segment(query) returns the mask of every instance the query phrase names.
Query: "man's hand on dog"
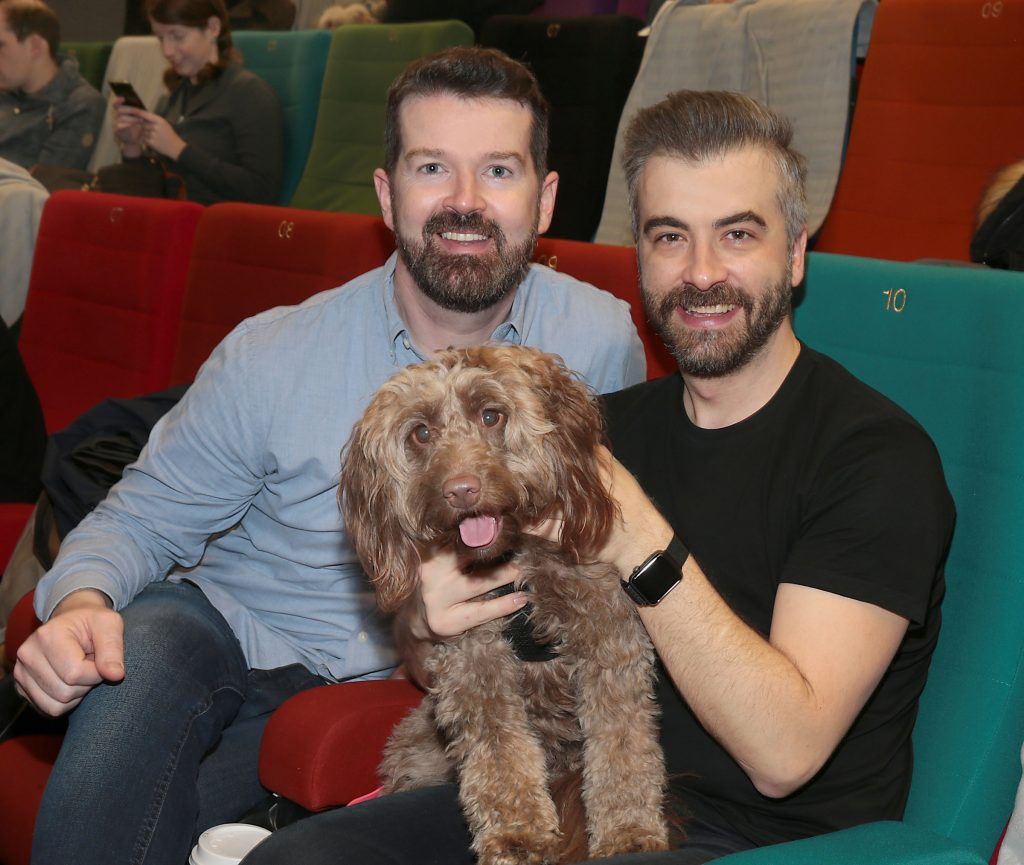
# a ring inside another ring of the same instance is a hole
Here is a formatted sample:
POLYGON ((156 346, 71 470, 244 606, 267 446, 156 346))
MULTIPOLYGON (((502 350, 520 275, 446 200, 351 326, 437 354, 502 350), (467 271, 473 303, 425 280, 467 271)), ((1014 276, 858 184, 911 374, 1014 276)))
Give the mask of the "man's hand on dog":
POLYGON ((14 674, 18 691, 40 712, 48 716, 57 717, 73 709, 91 689, 102 682, 116 683, 124 678, 123 624, 121 616, 112 609, 110 600, 103 593, 93 589, 84 589, 72 593, 57 606, 52 617, 28 638, 18 651, 18 660, 14 674))
POLYGON ((419 614, 409 621, 416 639, 437 642, 453 638, 478 625, 512 614, 527 603, 528 595, 523 591, 491 599, 481 597, 492 590, 513 582, 519 573, 513 563, 487 568, 476 568, 469 574, 452 550, 445 548, 423 562, 420 573, 419 614))
POLYGON ((514 581, 518 574, 515 564, 505 564, 489 568, 475 568, 470 574, 450 548, 437 551, 421 565, 418 592, 412 602, 399 611, 395 631, 399 651, 404 661, 397 674, 409 678, 422 687, 428 687, 429 681, 423 665, 432 645, 457 637, 475 626, 512 614, 526 604, 529 598, 526 592, 516 592, 493 599, 482 598, 486 593, 514 581))

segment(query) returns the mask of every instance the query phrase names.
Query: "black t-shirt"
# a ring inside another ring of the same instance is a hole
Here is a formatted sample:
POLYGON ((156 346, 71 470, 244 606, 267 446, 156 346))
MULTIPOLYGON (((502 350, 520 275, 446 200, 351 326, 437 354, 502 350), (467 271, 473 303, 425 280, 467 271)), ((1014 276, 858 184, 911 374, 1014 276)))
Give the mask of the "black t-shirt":
POLYGON ((663 747, 676 790, 697 815, 731 827, 757 844, 775 843, 881 819, 899 819, 906 803, 912 762, 910 735, 940 624, 939 605, 944 592, 943 567, 955 513, 933 442, 911 417, 832 360, 805 347, 774 398, 750 418, 721 430, 694 427, 683 407, 683 383, 678 373, 606 397, 610 439, 616 456, 635 474, 726 602, 750 626, 767 638, 778 584, 802 584, 874 604, 910 619, 909 629, 888 672, 825 767, 806 786, 781 800, 760 795, 742 769, 701 726, 662 669, 659 680, 663 747))

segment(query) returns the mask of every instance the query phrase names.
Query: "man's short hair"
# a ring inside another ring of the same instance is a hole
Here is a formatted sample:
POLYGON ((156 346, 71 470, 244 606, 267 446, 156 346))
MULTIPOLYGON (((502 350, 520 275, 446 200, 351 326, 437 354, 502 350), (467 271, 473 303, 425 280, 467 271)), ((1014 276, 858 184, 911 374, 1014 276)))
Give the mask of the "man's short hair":
POLYGON ((0 0, 0 12, 6 19, 7 26, 19 42, 24 42, 30 35, 38 35, 47 43, 51 58, 56 60, 60 45, 60 34, 59 21, 55 12, 41 0, 0 0))
POLYGON ((744 95, 735 92, 682 90, 669 94, 663 101, 639 111, 631 121, 625 134, 622 161, 626 176, 634 236, 639 237, 639 217, 637 197, 640 176, 648 160, 657 155, 675 157, 696 165, 743 147, 752 146, 764 149, 777 165, 780 181, 777 196, 791 246, 806 224, 807 214, 806 191, 806 165, 803 157, 791 147, 792 127, 788 119, 744 95))
POLYGON ((402 145, 399 112, 402 104, 410 98, 437 95, 452 95, 468 99, 505 99, 514 101, 530 110, 532 117, 530 141, 530 155, 539 177, 543 179, 547 172, 548 128, 549 107, 534 76, 527 68, 496 49, 484 48, 454 47, 412 62, 391 85, 387 98, 385 126, 385 170, 391 176, 401 154, 402 145))

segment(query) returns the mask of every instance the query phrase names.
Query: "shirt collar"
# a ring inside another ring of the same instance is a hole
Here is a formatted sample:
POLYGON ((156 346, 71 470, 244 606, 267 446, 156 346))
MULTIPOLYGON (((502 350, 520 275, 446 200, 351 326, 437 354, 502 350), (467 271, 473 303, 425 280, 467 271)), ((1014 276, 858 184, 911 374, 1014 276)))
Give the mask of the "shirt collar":
MULTIPOLYGON (((394 294, 394 280, 398 254, 396 250, 386 261, 382 270, 382 292, 391 356, 394 361, 397 354, 403 351, 414 353, 420 360, 424 360, 415 349, 405 324, 399 314, 394 294)), ((525 331, 526 298, 530 290, 533 278, 533 270, 531 266, 525 279, 520 284, 513 299, 513 303, 507 318, 494 329, 490 339, 519 345, 522 341, 522 335, 525 331)))

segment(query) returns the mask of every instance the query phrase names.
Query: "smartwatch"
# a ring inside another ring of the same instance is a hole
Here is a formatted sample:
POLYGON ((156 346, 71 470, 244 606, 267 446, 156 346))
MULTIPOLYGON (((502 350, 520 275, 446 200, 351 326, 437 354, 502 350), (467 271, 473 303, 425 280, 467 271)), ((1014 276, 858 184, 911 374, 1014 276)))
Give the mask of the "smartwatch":
POLYGON ((655 606, 682 580, 682 568, 690 552, 677 536, 673 536, 666 549, 652 554, 634 570, 628 579, 622 581, 622 586, 627 595, 639 606, 655 606))

